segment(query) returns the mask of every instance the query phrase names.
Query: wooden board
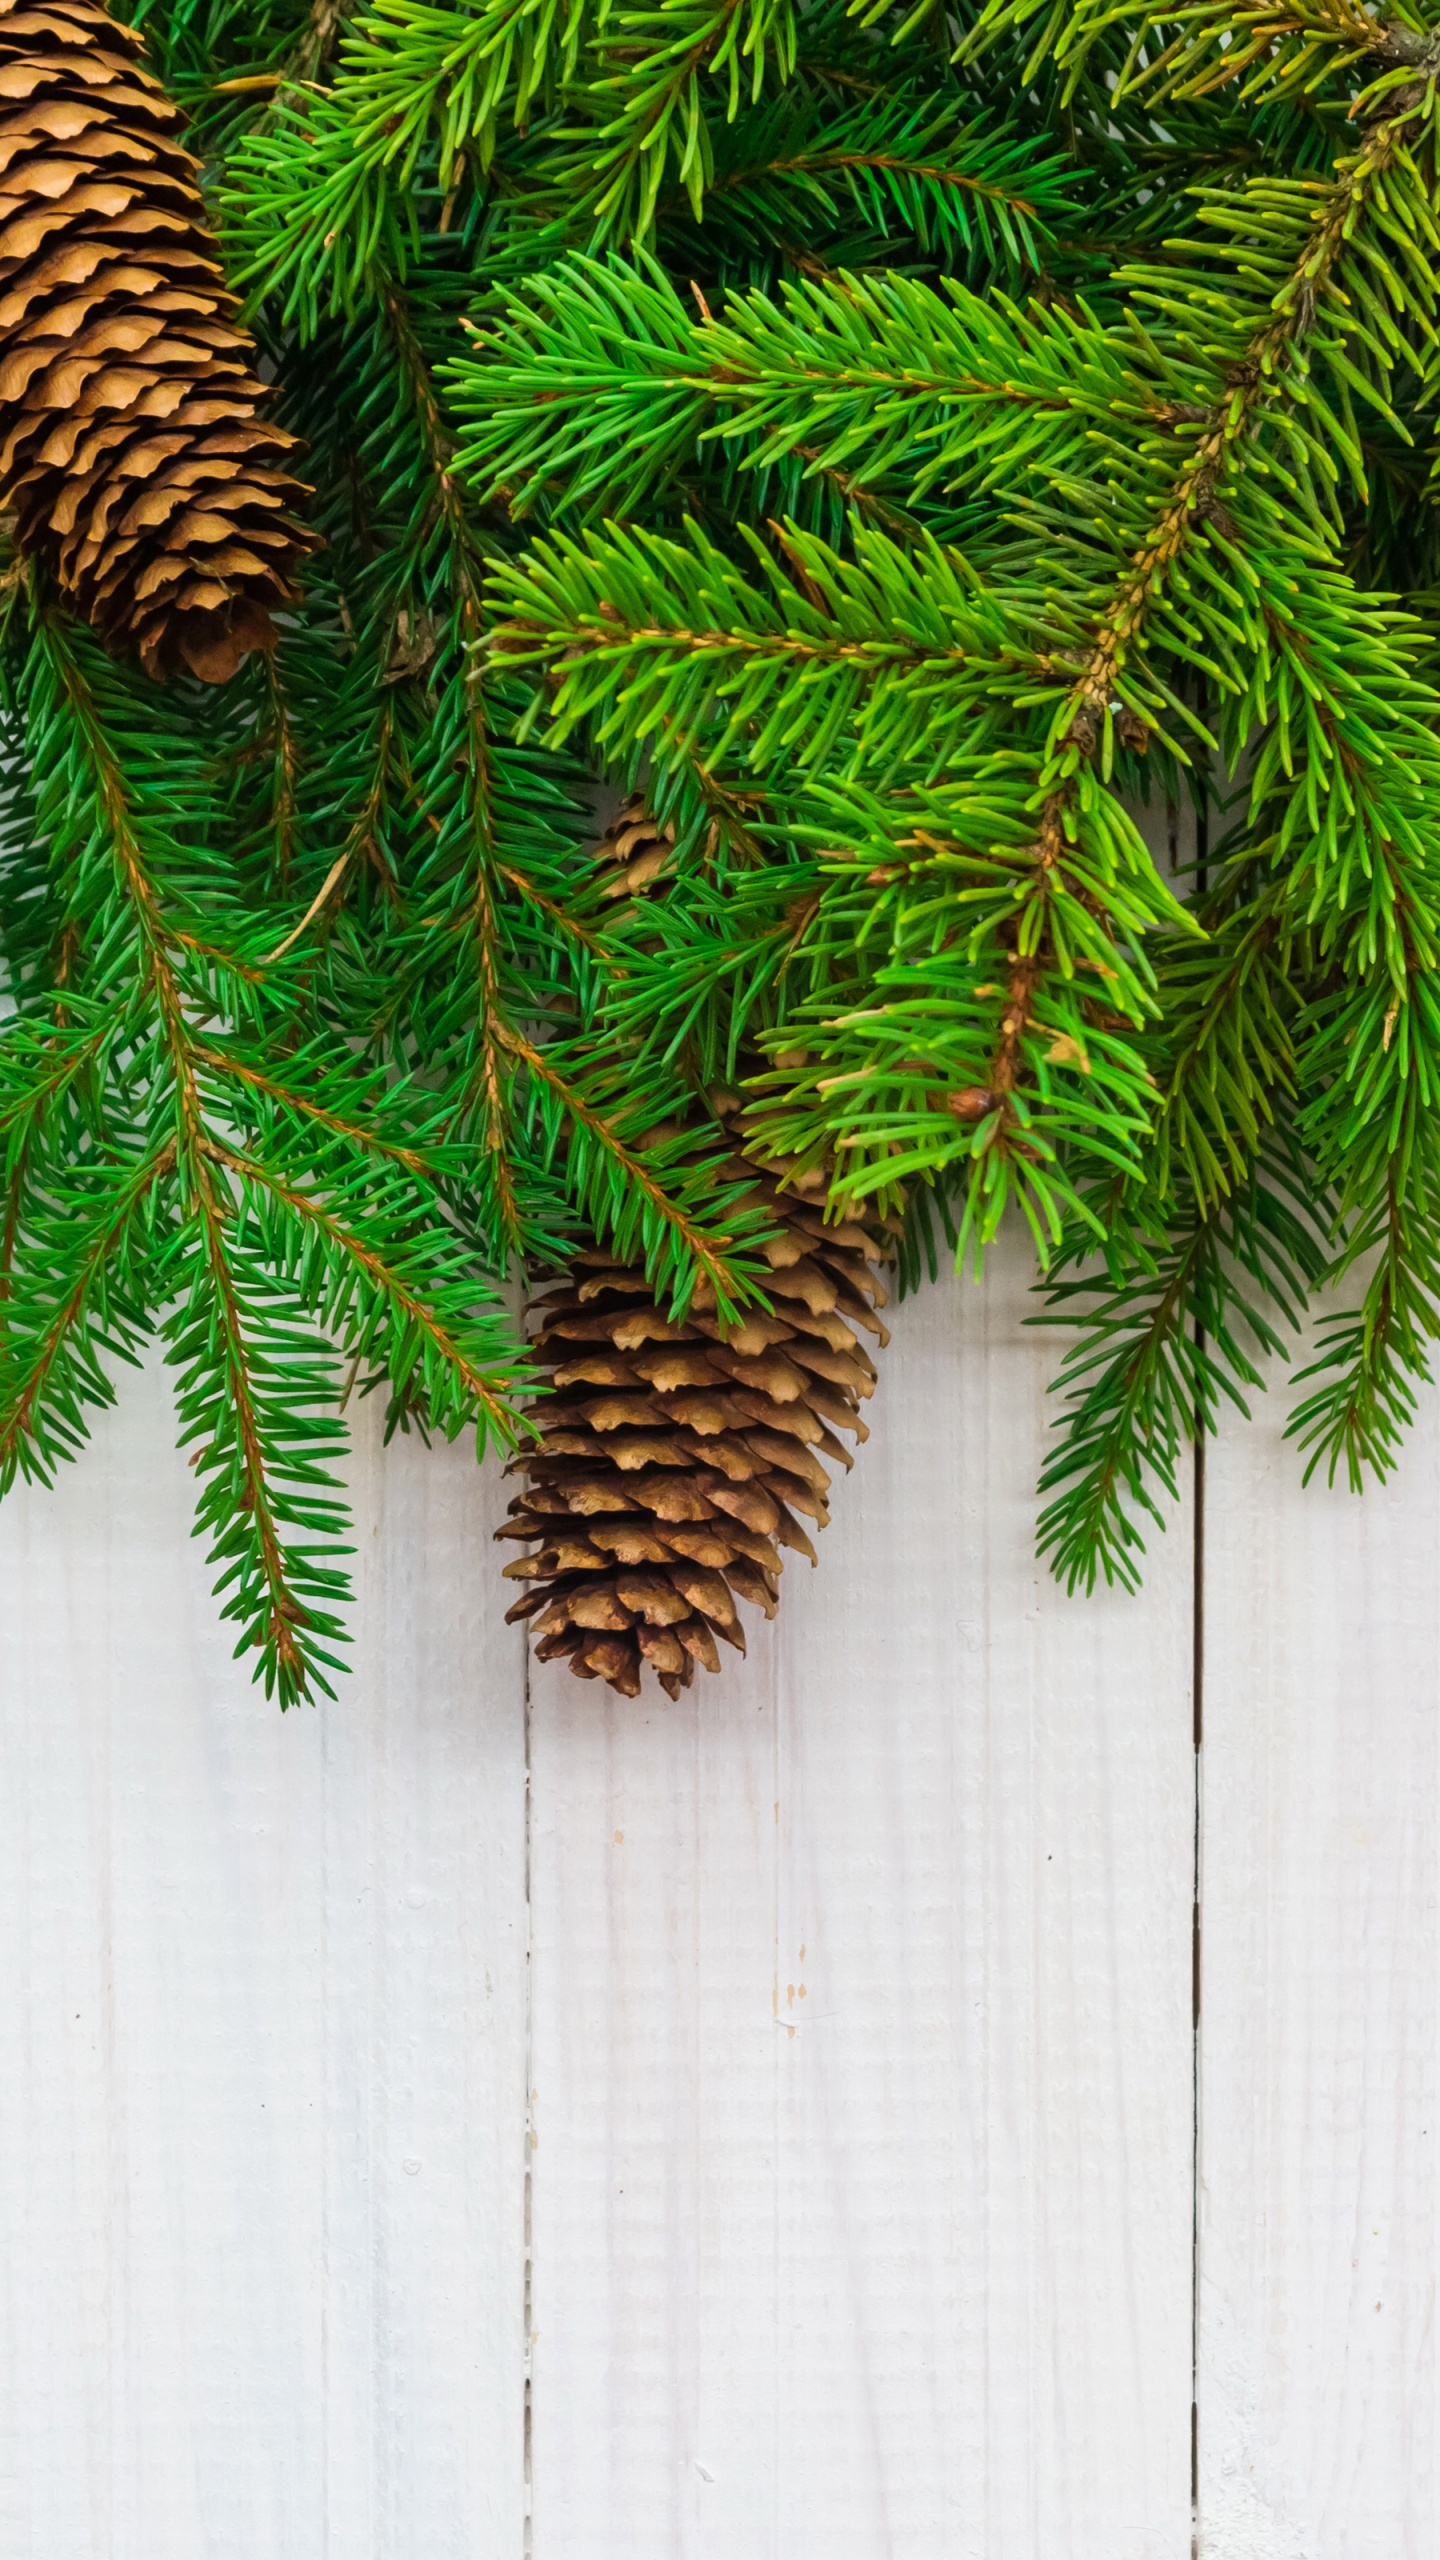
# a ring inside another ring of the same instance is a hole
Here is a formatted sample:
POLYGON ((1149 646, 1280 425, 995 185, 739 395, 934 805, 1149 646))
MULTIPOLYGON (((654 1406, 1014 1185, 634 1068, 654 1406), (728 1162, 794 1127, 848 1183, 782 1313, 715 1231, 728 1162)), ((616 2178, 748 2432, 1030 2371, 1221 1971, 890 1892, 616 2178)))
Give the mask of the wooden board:
MULTIPOLYGON (((1066 1602, 1030 1557, 1047 1364, 1016 1269, 982 1295, 951 1282, 901 1309, 865 1448, 811 1574, 792 1568, 780 1622, 692 1701, 623 1703, 547 1674, 532 1693, 534 1972, 528 2077, 524 1672, 486 1535, 504 1496, 462 1453, 360 1448, 359 1673, 332 1708, 281 1718, 227 1660, 158 1381, 139 1378, 55 1495, 20 1493, 0 1514, 0 2254, 0 2552, 12 2560, 843 2560, 1183 2560, 1189 2549, 1190 2245, 1191 1537, 1183 1519, 1155 1553, 1144 1599, 1066 1602), (529 2087, 533 2445, 524 2430, 526 2091, 529 2087)), ((1210 1453, 1206 1508, 1199 2412, 1201 2560, 1433 2560, 1440 2541, 1434 2336, 1440 1854, 1440 1409, 1430 1397, 1394 1486, 1364 1499, 1300 1489, 1278 1399, 1210 1453)))
POLYGON ((1437 2152, 1436 2024, 1440 2000, 1440 1409, 1427 1392, 1399 1472, 1383 1492, 1300 1491, 1300 1467, 1281 1439, 1288 1397, 1282 1385, 1250 1424, 1229 1427, 1208 1462, 1203 1768, 1200 2303, 1201 2551, 1205 2560, 1433 2560, 1440 2543, 1440 2414, 1435 2347, 1437 2152))
POLYGON ((487 1533, 500 1497, 467 1453, 400 1445, 380 1461, 374 1411, 365 1409, 358 1460, 359 1671, 333 1707, 280 1714, 229 1660, 190 1527, 190 1484, 158 1378, 142 1376, 53 1494, 19 1492, 0 1512, 0 1986, 1 2550, 13 2560, 511 2560, 522 2544, 522 2225, 525 1937, 522 1655, 500 1620, 487 1533))
POLYGON ((787 1570, 780 1620, 693 1700, 622 1703, 553 1669, 532 1679, 534 1990, 534 2553, 549 2560, 1182 2560, 1189 2550, 1192 1761, 1190 1535, 1183 1519, 1159 1547, 1144 1600, 1066 1601, 1033 1561, 1033 1494, 1052 1345, 1020 1327, 1028 1304, 1016 1261, 979 1292, 952 1280, 901 1308, 856 1473, 840 1489, 818 1572, 787 1570))

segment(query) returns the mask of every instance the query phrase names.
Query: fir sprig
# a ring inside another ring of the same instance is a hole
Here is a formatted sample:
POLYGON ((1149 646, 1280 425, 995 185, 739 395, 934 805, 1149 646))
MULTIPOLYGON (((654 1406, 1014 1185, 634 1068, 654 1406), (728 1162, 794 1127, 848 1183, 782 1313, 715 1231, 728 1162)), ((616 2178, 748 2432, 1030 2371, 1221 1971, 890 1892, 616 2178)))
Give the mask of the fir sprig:
POLYGON ((65 978, 1 1039, 11 1182, 0 1359, 0 1484, 22 1472, 47 1478, 84 1436, 84 1408, 111 1400, 105 1355, 128 1357, 158 1327, 177 1372, 182 1439, 194 1445, 201 1509, 229 1616, 283 1704, 324 1685, 335 1660, 345 1512, 334 1464, 343 1431, 336 1400, 336 1358, 378 1359, 399 1387, 423 1379, 427 1411, 444 1431, 513 1444, 527 1365, 475 1246, 455 1220, 434 1097, 359 1070, 324 1036, 305 1041, 298 987, 267 968, 204 731, 187 739, 161 696, 119 676, 42 601, 25 672, 39 837, 48 850, 65 978))
POLYGON ((987 0, 944 29, 929 9, 760 0, 372 0, 356 13, 306 0, 143 0, 130 12, 192 115, 240 286, 308 458, 325 545, 273 659, 210 699, 111 667, 18 572, 1 588, 0 915, 11 1015, 0 1034, 0 1474, 51 1474, 152 1334, 169 1358, 226 1609, 282 1701, 323 1687, 341 1647, 343 1380, 382 1386, 392 1423, 507 1440, 526 1372, 502 1286, 604 1238, 671 1312, 764 1300, 767 1234, 729 1166, 738 1126, 752 1155, 894 1222, 906 1278, 1026 1221, 1063 1353, 1041 1542, 1067 1584, 1135 1580, 1143 1539, 1178 1491, 1184 1439, 1254 1392, 1319 1305, 1291 1423, 1305 1463, 1357 1483, 1391 1466, 1440 1339, 1439 620, 1432 482, 1439 42, 1424 16, 1330 0, 1207 0, 1168 15, 1143 0, 987 0), (614 795, 640 789, 674 839, 661 892, 612 901, 590 857, 614 795), (1229 827, 1199 880, 1162 877, 1142 821, 1183 801, 1229 827))

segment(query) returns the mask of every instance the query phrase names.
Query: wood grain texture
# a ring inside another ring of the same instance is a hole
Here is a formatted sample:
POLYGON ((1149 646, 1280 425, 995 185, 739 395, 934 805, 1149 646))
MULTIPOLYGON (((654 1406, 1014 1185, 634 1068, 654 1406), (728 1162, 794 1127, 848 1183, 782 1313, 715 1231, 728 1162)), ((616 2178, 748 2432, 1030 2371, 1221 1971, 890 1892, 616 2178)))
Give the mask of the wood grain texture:
POLYGON ((0 1514, 0 2004, 0 2255, 5 2382, 0 2404, 0 2550, 14 2560, 508 2560, 522 2549, 522 2227, 525 1943, 523 1661, 496 1608, 489 1536, 500 1492, 465 1453, 401 1445, 380 1458, 373 1411, 363 1412, 357 1466, 358 1672, 333 1706, 281 1715, 229 1660, 190 1527, 190 1484, 158 1377, 129 1379, 90 1451, 51 1494, 17 1493, 0 1514))
POLYGON ((1158 1548, 1144 1600, 1066 1601, 1032 1561, 1033 1492, 1052 1346, 1021 1328, 1026 1296, 1014 1262, 983 1293, 950 1281, 902 1308, 854 1475, 839 1488, 818 1571, 787 1570, 780 1620, 692 1700, 621 1702, 554 1669, 532 1676, 534 1995, 534 2552, 537 2560, 1176 2560, 1189 2553, 1191 1704, 1190 1539, 1183 1521, 1158 1548))
POLYGON ((1440 1992, 1440 1411, 1427 1393, 1396 1478, 1360 1499, 1316 1484, 1302 1494, 1298 1463, 1280 1439, 1288 1400, 1282 1387, 1249 1425, 1229 1426, 1208 1461, 1203 1780, 1203 1983, 1200 2049, 1200 2499, 1202 2560, 1433 2560, 1440 2543, 1436 2466, 1440 2429, 1435 2342, 1437 2096, 1434 2052, 1440 1992))

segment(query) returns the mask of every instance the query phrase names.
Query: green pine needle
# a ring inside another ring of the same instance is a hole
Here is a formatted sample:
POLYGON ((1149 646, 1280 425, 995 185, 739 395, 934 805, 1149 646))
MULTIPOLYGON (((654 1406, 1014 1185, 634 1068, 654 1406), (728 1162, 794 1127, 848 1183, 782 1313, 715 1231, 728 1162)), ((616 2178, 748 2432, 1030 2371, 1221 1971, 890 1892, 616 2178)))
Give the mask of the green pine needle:
POLYGON ((1316 1311, 1290 1426, 1306 1468, 1358 1484, 1393 1467, 1440 1338, 1440 558, 1433 484, 1440 60, 1427 25, 1324 0, 1157 11, 1144 0, 988 0, 947 27, 929 7, 752 0, 372 0, 356 14, 295 0, 136 0, 153 63, 191 114, 231 265, 307 458, 324 545, 276 652, 219 692, 150 686, 64 621, 33 565, 0 576, 0 1134, 0 1482, 51 1479, 152 1338, 168 1365, 222 1605, 242 1652, 283 1705, 326 1691, 345 1652, 347 1384, 382 1392, 389 1424, 511 1447, 533 1382, 506 1286, 602 1236, 679 1316, 699 1291, 725 1318, 764 1298, 764 1229, 731 1171, 736 1091, 752 1157, 824 1176, 832 1206, 890 1216, 906 1286, 1021 1223, 1063 1349, 1039 1538, 1068 1588, 1137 1582, 1144 1540, 1180 1494, 1186 1440, 1253 1395, 1316 1311), (618 795, 640 789, 674 840, 662 883, 616 900, 592 851, 618 795), (1162 878, 1146 837, 1183 804, 1218 842, 1192 880, 1162 878))

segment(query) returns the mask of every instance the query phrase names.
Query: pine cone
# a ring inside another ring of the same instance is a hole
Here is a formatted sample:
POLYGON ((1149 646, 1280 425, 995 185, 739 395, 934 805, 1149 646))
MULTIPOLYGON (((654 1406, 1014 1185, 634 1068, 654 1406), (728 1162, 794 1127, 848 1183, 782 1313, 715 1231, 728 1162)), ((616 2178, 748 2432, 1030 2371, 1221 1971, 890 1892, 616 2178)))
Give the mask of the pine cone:
POLYGON ((499 1536, 535 1546, 504 1573, 533 1585, 507 1615, 535 1620, 539 1660, 569 1658, 572 1671, 634 1697, 647 1660, 672 1698, 692 1682, 696 1660, 718 1671, 717 1637, 745 1651, 736 1598, 775 1614, 782 1545, 817 1560, 796 1512, 826 1525, 829 1462, 853 1463, 831 1426, 868 1437, 857 1406, 872 1393, 876 1373, 856 1327, 889 1339, 874 1310, 885 1303, 875 1242, 859 1225, 826 1225, 820 1209, 739 1158, 726 1171, 751 1180, 781 1231, 766 1249, 775 1316, 754 1312, 727 1331, 698 1293, 682 1323, 662 1315, 644 1273, 598 1250, 581 1254, 572 1273, 540 1302, 536 1357, 553 1371, 553 1391, 534 1410, 542 1442, 512 1463, 528 1480, 499 1536))
POLYGON ((289 511, 304 493, 280 462, 294 440, 258 415, 270 395, 253 370, 254 343, 234 324, 196 183, 197 162, 174 140, 180 113, 136 59, 143 42, 91 0, 0 1, 0 506, 14 510, 21 548, 42 556, 68 599, 116 649, 133 644, 148 672, 224 681, 249 651, 274 645, 270 606, 293 601, 292 564, 313 542, 289 511))
POLYGON ((595 859, 605 875, 601 896, 610 901, 644 895, 665 879, 673 850, 675 831, 673 824, 661 828, 649 814, 643 794, 631 794, 611 822, 595 851, 595 859))

